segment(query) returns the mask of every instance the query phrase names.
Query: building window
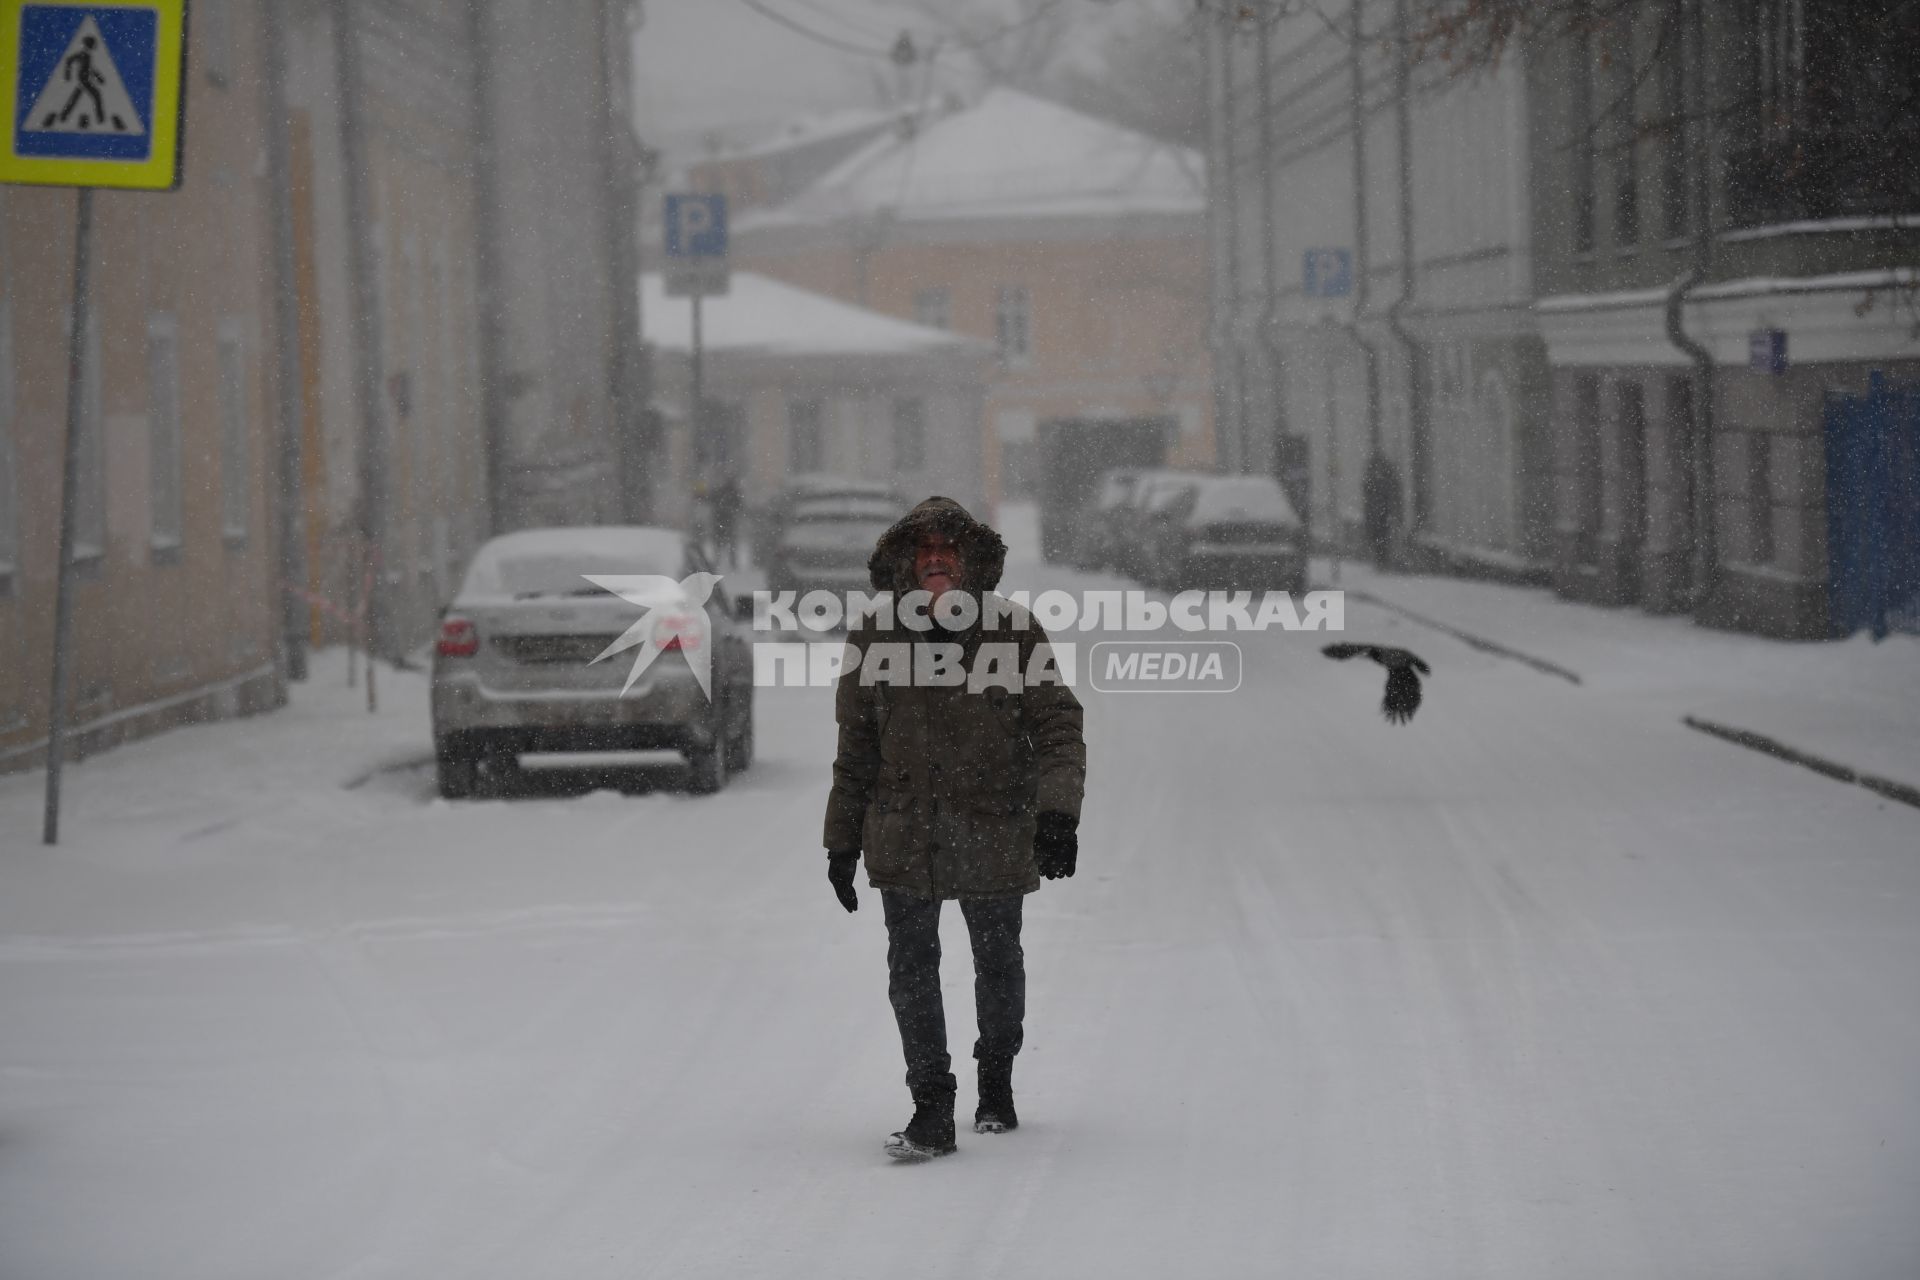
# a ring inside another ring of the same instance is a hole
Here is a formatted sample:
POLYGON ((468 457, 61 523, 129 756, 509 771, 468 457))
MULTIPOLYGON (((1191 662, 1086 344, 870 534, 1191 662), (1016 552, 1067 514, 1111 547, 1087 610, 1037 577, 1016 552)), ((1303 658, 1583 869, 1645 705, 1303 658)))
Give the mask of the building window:
POLYGON ((1751 535, 1750 562, 1757 566, 1771 566, 1775 557, 1771 482, 1772 442, 1770 435, 1760 431, 1747 432, 1746 492, 1748 499, 1751 535))
POLYGON ((951 295, 947 287, 933 287, 917 290, 914 296, 914 317, 916 322, 924 326, 944 330, 951 329, 951 295))
POLYGON ((1612 168, 1613 195, 1613 245, 1623 248, 1637 244, 1640 237, 1638 167, 1637 160, 1639 117, 1632 13, 1630 9, 1619 17, 1611 56, 1612 83, 1609 106, 1614 119, 1612 168))
POLYGON ((231 86, 234 57, 233 17, 231 0, 193 0, 190 29, 198 38, 197 55, 209 83, 224 88, 231 86))
POLYGON ((248 418, 246 410, 247 383, 244 345, 237 331, 222 332, 218 346, 222 497, 222 533, 229 542, 244 541, 248 533, 251 491, 248 472, 248 418))
POLYGON ((788 431, 788 471, 795 472, 819 470, 822 464, 823 409, 819 399, 789 399, 787 407, 788 431))
POLYGON ((1022 287, 1002 287, 997 291, 995 317, 996 345, 1000 359, 1006 364, 1017 366, 1029 363, 1031 356, 1031 306, 1029 289, 1022 287))
POLYGON ((1666 0, 1662 13, 1660 66, 1660 180, 1661 234, 1670 240, 1684 237, 1688 228, 1687 113, 1685 87, 1685 29, 1683 0, 1666 0))
POLYGON ((6 595, 11 588, 17 568, 18 548, 18 495, 16 469, 13 354, 11 335, 11 305, 9 299, 0 296, 0 595, 6 595))
POLYGON ((150 321, 148 336, 148 401, 150 500, 150 544, 155 551, 175 551, 181 546, 183 521, 182 482, 182 454, 177 330, 171 317, 161 316, 150 321))
POLYGON ((1920 7, 1903 0, 1752 0, 1725 8, 1725 74, 1714 81, 1733 90, 1731 127, 1723 130, 1726 221, 1737 228, 1793 221, 1909 214, 1920 196, 1914 165, 1893 158, 1913 156, 1920 147, 1920 73, 1909 51, 1920 46, 1920 7))
POLYGON ((1596 375, 1580 375, 1575 382, 1575 420, 1574 463, 1577 563, 1590 566, 1598 563, 1599 539, 1604 519, 1603 469, 1600 433, 1600 381, 1596 375))
POLYGON ((1621 540, 1625 545, 1638 548, 1647 540, 1647 521, 1649 504, 1647 498, 1647 421, 1644 386, 1637 380, 1626 380, 1616 386, 1617 401, 1618 511, 1621 540))
POLYGON ((84 336, 85 374, 82 381, 77 454, 74 541, 71 560, 76 563, 95 561, 104 555, 106 536, 106 476, 101 394, 101 348, 99 308, 89 308, 87 331, 84 336))
POLYGON ((925 401, 915 398, 901 398, 893 401, 892 418, 895 469, 901 471, 918 471, 925 467, 926 422, 925 401))
POLYGON ((1589 37, 1584 28, 1573 37, 1571 44, 1573 66, 1570 81, 1570 123, 1573 134, 1570 158, 1571 241, 1574 252, 1591 252, 1595 243, 1595 179, 1596 157, 1594 133, 1597 126, 1593 103, 1593 54, 1589 37))
POLYGON ((1674 516, 1673 533, 1666 541, 1675 548, 1691 549, 1695 501, 1693 431, 1693 385, 1690 375, 1676 374, 1668 377, 1666 385, 1666 443, 1665 456, 1673 498, 1674 516))

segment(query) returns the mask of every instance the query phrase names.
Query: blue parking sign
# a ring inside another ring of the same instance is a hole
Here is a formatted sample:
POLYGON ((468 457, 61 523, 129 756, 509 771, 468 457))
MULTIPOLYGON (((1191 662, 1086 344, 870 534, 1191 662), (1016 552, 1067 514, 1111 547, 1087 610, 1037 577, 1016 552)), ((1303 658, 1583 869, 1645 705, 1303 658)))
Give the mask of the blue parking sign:
POLYGON ((1345 248, 1317 248, 1306 250, 1303 255, 1303 291, 1309 297, 1342 298, 1351 294, 1353 279, 1352 251, 1345 248))
POLYGON ((726 199, 724 195, 671 194, 666 197, 664 247, 666 257, 670 259, 725 258, 728 245, 726 199))

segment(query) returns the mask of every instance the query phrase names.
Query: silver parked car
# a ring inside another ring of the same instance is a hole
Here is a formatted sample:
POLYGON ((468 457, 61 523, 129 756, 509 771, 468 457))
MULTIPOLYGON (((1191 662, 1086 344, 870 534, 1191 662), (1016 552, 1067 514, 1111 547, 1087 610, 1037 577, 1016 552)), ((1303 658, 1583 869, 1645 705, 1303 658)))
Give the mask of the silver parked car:
POLYGON ((698 544, 681 530, 635 527, 582 527, 523 531, 494 538, 479 549, 458 594, 443 613, 433 664, 431 704, 440 793, 452 799, 473 793, 482 767, 511 767, 522 754, 553 751, 676 750, 687 756, 694 791, 714 792, 753 756, 753 677, 750 633, 698 544), (652 639, 657 655, 624 694, 638 647, 594 660, 639 623, 632 640, 652 639), (616 595, 587 580, 589 576, 656 575, 661 584, 616 595), (688 651, 704 645, 709 650, 711 699, 698 682, 688 651))

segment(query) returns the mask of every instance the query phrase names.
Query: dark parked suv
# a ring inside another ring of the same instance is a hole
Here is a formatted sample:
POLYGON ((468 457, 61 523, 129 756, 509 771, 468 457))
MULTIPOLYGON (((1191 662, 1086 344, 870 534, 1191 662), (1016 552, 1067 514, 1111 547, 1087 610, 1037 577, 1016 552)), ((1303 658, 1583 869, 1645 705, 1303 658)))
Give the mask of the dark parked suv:
POLYGON ((1265 475, 1199 476, 1164 507, 1147 530, 1144 579, 1167 590, 1285 590, 1299 595, 1308 586, 1305 531, 1278 481, 1265 475))

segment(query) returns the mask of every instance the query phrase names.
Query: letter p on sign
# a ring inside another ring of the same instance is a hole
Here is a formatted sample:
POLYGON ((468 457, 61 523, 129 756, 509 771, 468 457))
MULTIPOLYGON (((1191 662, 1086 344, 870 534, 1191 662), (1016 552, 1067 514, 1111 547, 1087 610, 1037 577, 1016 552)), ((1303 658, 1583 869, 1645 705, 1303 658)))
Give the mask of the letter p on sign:
POLYGON ((665 239, 665 256, 671 259, 725 258, 727 251, 727 222, 725 197, 721 195, 676 194, 666 198, 665 239))

